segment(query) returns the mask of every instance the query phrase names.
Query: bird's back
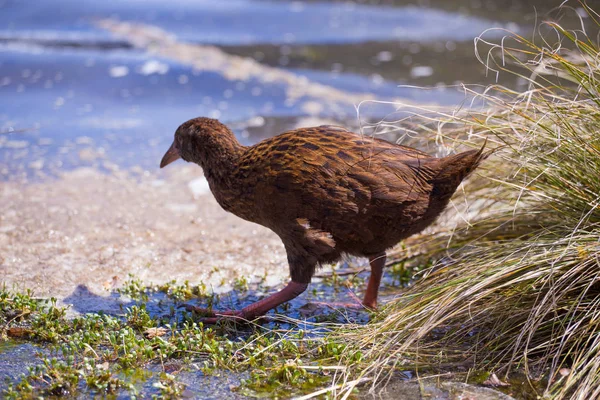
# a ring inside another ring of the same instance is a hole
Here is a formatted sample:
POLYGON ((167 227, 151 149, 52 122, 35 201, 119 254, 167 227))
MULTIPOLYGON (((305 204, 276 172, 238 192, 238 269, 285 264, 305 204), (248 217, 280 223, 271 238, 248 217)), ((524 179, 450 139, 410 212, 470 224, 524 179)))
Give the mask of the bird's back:
POLYGON ((279 234, 286 243, 285 235, 296 235, 298 223, 306 229, 324 233, 333 239, 337 251, 361 255, 373 254, 395 245, 399 241, 423 229, 438 216, 462 180, 477 164, 482 153, 474 151, 439 159, 415 149, 394 144, 383 140, 358 135, 338 127, 322 126, 314 128, 305 128, 287 132, 248 148, 237 169, 237 181, 245 181, 244 195, 247 199, 243 210, 234 213, 269 227, 279 234))

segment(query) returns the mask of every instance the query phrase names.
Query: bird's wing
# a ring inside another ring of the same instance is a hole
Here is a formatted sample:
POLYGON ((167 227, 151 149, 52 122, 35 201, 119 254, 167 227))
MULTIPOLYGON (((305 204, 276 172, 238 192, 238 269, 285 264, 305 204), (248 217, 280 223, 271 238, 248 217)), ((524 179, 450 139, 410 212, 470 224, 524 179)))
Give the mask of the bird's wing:
POLYGON ((287 132, 255 146, 256 160, 264 178, 256 183, 256 189, 264 192, 265 205, 279 212, 281 202, 285 202, 284 212, 295 218, 330 217, 349 218, 354 214, 365 213, 373 206, 381 208, 392 207, 402 203, 416 201, 426 192, 426 165, 432 158, 425 153, 377 139, 357 135, 337 127, 324 126, 287 132))

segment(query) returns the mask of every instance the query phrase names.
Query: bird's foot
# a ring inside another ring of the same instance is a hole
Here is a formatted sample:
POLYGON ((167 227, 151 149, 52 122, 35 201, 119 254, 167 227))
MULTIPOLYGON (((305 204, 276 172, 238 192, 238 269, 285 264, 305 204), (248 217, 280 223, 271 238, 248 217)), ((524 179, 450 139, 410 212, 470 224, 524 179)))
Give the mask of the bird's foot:
POLYGON ((222 320, 229 320, 239 322, 249 322, 261 317, 261 320, 270 320, 265 315, 268 311, 275 308, 279 305, 296 297, 304 291, 308 285, 307 283, 302 283, 291 281, 287 286, 278 292, 274 293, 263 299, 244 307, 241 311, 215 311, 186 304, 181 305, 180 308, 184 308, 187 310, 205 316, 200 320, 207 324, 214 324, 222 320))

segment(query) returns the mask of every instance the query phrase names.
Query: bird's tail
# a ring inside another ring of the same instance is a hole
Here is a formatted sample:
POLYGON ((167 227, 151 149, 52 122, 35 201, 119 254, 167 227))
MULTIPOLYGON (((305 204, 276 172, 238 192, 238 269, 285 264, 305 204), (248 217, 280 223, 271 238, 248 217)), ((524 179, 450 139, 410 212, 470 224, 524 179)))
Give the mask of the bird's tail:
POLYGON ((439 198, 450 198, 462 181, 474 171, 480 164, 480 163, 492 153, 492 151, 484 152, 487 142, 478 150, 471 150, 467 151, 440 159, 440 166, 437 168, 438 172, 431 181, 433 185, 433 194, 439 198))

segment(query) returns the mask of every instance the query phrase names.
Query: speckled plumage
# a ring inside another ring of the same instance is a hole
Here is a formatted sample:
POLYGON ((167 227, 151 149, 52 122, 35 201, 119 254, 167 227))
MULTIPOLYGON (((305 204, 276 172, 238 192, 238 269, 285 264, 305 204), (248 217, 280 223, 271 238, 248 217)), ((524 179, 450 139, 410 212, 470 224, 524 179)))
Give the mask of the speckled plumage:
POLYGON ((289 131, 249 147, 241 146, 231 131, 218 121, 206 118, 197 118, 184 123, 176 132, 174 145, 182 159, 200 164, 219 204, 226 210, 244 219, 266 226, 279 235, 286 247, 292 282, 309 283, 317 264, 336 261, 344 253, 373 258, 404 239, 422 230, 433 222, 443 210, 460 183, 482 160, 482 151, 473 150, 443 158, 436 158, 418 150, 374 138, 361 136, 336 126, 323 126, 289 131))

